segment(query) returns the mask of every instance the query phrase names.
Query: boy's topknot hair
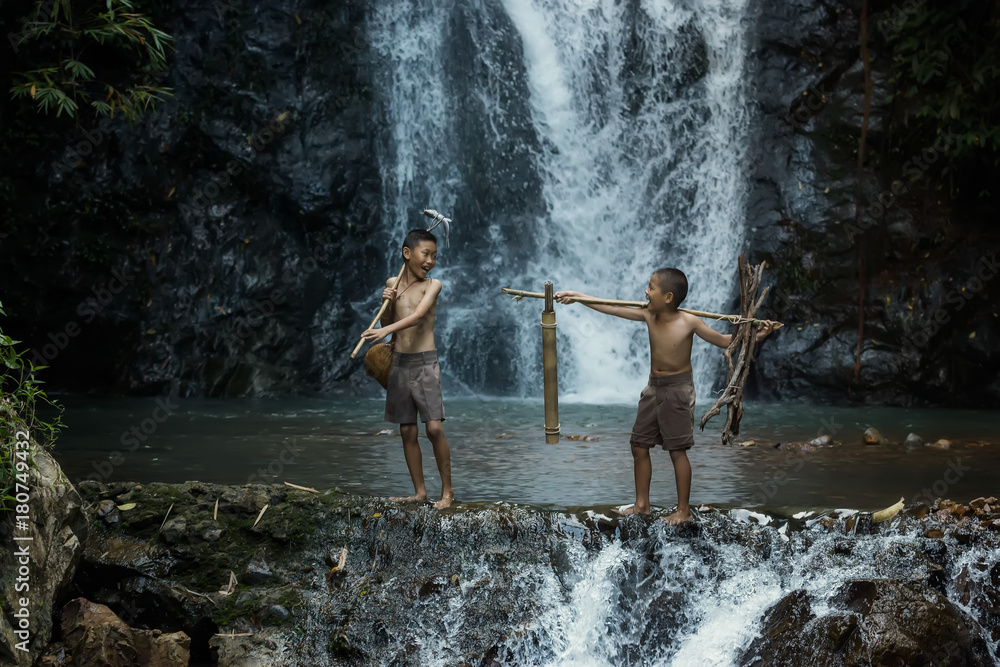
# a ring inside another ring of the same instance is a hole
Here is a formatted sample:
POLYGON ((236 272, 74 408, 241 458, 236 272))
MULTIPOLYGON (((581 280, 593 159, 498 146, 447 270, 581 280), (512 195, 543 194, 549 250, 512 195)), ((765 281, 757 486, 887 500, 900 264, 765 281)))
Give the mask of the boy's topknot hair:
POLYGON ((688 282, 685 274, 681 271, 674 268, 663 268, 654 272, 653 276, 661 289, 665 292, 673 292, 675 299, 675 306, 679 307, 686 297, 688 290, 688 282))
POLYGON ((412 252, 421 241, 429 241, 437 244, 437 239, 434 234, 424 229, 413 229, 406 234, 402 248, 410 248, 412 252))

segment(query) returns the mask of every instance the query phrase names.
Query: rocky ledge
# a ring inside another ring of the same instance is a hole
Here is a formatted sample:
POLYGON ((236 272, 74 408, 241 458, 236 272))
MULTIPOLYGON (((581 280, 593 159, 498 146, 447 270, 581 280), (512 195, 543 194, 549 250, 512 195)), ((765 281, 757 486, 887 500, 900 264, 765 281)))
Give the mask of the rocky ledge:
POLYGON ((193 482, 178 485, 86 482, 79 487, 80 507, 89 523, 78 565, 65 586, 51 594, 53 640, 32 656, 41 665, 244 665, 427 664, 546 664, 569 650, 581 629, 569 620, 585 611, 600 610, 594 633, 616 641, 593 650, 612 665, 670 658, 711 624, 712 607, 733 605, 747 631, 730 646, 733 663, 747 665, 864 665, 876 654, 882 664, 995 665, 1000 632, 1000 520, 995 498, 906 507, 890 518, 859 512, 821 512, 783 516, 738 509, 698 508, 699 521, 676 529, 641 517, 611 519, 605 507, 556 512, 502 504, 463 505, 444 512, 330 491, 318 492, 280 485, 224 486, 193 482), (731 592, 735 583, 764 600, 755 607, 731 592), (581 604, 576 596, 596 582, 602 594, 581 604))

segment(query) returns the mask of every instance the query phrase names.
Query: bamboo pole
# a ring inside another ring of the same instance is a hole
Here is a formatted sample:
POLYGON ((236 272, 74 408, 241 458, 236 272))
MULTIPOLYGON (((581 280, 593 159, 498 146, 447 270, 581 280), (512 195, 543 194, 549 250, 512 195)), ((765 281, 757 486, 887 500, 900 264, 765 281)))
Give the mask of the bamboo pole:
MULTIPOLYGON (((369 329, 374 328, 381 318, 387 308, 389 303, 389 299, 383 299, 381 307, 369 327, 369 329)), ((405 261, 393 284, 392 289, 395 290, 401 281, 406 269, 405 261)), ((361 338, 349 357, 353 360, 357 355, 366 340, 361 338)))
MULTIPOLYGON (((700 317, 728 321, 734 324, 739 324, 745 322, 750 322, 763 325, 766 321, 758 319, 747 319, 739 315, 732 315, 720 314, 684 308, 678 308, 678 310, 700 317)), ((574 298, 574 301, 598 305, 607 305, 642 308, 648 308, 648 302, 605 299, 589 297, 574 298)), ((531 292, 506 288, 500 288, 503 293, 513 296, 516 301, 522 298, 545 298, 544 293, 531 292)), ((777 329, 784 325, 780 323, 774 323, 777 329)))
POLYGON ((543 376, 545 421, 544 430, 547 444, 558 444, 560 440, 560 425, 558 415, 558 384, 556 342, 556 318, 554 308, 553 285, 551 281, 545 282, 544 307, 541 318, 543 357, 543 376))

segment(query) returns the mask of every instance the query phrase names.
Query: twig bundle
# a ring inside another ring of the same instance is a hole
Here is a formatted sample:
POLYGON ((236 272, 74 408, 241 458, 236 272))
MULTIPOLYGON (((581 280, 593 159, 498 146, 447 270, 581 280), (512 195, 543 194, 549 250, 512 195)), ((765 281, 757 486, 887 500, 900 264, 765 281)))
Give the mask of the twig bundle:
POLYGON ((735 435, 739 435, 739 428, 743 413, 743 391, 753 357, 756 340, 756 333, 752 324, 760 321, 756 317, 769 288, 760 289, 764 264, 748 266, 743 255, 738 258, 740 291, 740 320, 733 332, 731 342, 724 354, 726 362, 726 386, 722 395, 709 410, 705 412, 700 421, 701 431, 711 418, 719 414, 723 406, 727 406, 727 415, 722 434, 723 444, 732 444, 735 435), (735 353, 739 353, 734 364, 733 358, 735 353))

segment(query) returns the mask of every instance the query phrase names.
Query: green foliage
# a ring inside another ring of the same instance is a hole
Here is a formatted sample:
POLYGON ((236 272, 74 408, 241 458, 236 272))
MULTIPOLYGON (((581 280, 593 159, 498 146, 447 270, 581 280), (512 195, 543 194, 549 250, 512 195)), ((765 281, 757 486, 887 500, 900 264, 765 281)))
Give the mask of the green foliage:
POLYGON ((892 80, 894 84, 893 149, 901 155, 914 155, 933 144, 939 134, 949 133, 956 139, 935 171, 951 178, 953 193, 960 190, 960 185, 977 188, 972 194, 990 194, 992 178, 982 178, 984 169, 994 175, 1000 163, 1000 96, 995 95, 1000 83, 1000 4, 977 0, 955 0, 949 3, 923 2, 904 11, 895 5, 886 19, 899 22, 888 36, 892 62, 892 80))
POLYGON ((82 106, 90 107, 96 116, 113 116, 118 112, 131 121, 172 94, 170 89, 158 85, 158 77, 166 68, 166 52, 173 38, 157 29, 146 15, 135 12, 133 0, 103 0, 82 6, 69 0, 38 0, 14 41, 15 52, 30 49, 27 55, 33 68, 17 74, 17 82, 9 89, 13 98, 33 102, 38 112, 75 117, 82 106), (121 63, 129 63, 133 71, 122 71, 121 63))
MULTIPOLYGON (((36 367, 30 360, 25 358, 26 352, 18 352, 15 346, 20 342, 12 339, 0 330, 0 409, 0 511, 11 510, 14 504, 14 487, 19 475, 25 475, 25 462, 16 456, 15 441, 17 431, 26 431, 34 441, 50 447, 62 426, 61 415, 63 407, 50 400, 41 387, 42 382, 35 378, 35 372, 46 367, 36 367), (57 410, 56 416, 50 421, 41 420, 36 411, 39 404, 47 404, 57 410)), ((0 316, 6 316, 0 303, 0 316)))

